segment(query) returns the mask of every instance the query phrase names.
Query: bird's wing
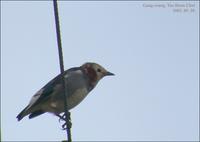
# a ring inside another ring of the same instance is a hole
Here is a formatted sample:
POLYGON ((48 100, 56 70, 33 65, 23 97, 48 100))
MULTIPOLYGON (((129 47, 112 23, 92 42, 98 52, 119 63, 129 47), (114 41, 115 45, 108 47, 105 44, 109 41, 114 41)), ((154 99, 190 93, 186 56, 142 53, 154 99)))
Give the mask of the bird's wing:
POLYGON ((61 85, 61 79, 59 74, 58 76, 57 76, 48 83, 35 94, 31 99, 28 106, 28 109, 41 103, 42 102, 43 102, 49 98, 51 94, 55 91, 55 86, 59 85, 60 83, 61 85))
MULTIPOLYGON (((48 83, 35 94, 30 101, 28 106, 28 110, 31 107, 33 107, 39 104, 44 102, 50 98, 52 93, 56 92, 54 91, 59 91, 59 89, 63 89, 61 87, 62 82, 60 73, 59 75, 58 75, 48 83)), ((80 68, 76 67, 74 68, 72 68, 64 72, 64 76, 65 75, 73 71, 80 70, 80 68)))

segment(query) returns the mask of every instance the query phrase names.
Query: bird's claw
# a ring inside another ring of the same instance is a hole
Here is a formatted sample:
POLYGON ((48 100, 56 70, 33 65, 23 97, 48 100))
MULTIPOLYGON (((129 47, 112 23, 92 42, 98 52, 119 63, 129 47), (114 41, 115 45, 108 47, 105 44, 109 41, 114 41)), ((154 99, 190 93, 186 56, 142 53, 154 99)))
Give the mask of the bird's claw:
POLYGON ((59 116, 59 124, 61 121, 65 121, 66 119, 66 115, 61 115, 63 116, 59 116))
POLYGON ((70 112, 66 113, 68 114, 64 113, 63 115, 58 115, 60 114, 56 115, 59 117, 59 124, 61 121, 65 121, 65 122, 62 126, 62 130, 66 130, 67 128, 71 128, 72 126, 70 115, 70 112), (70 120, 66 122, 66 117, 70 118, 68 119, 70 120))
POLYGON ((67 116, 65 112, 63 115, 61 115, 57 114, 57 115, 59 118, 59 122, 64 121, 66 121, 66 116, 70 119, 68 120, 71 120, 70 116, 71 116, 70 112, 69 113, 68 111, 67 116))
POLYGON ((71 121, 67 121, 69 122, 65 122, 62 126, 62 130, 66 130, 68 127, 69 129, 73 126, 72 125, 71 121))

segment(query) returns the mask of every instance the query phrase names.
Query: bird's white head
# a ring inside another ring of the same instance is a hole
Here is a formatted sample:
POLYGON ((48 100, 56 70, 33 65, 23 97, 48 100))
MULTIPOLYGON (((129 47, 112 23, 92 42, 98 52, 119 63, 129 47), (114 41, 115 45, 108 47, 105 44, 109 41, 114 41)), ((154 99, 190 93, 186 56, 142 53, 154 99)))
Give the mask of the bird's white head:
POLYGON ((91 82, 95 84, 101 79, 106 76, 109 76, 114 75, 114 74, 108 71, 100 65, 96 63, 86 62, 88 63, 83 64, 81 67, 88 76, 89 77, 91 82))

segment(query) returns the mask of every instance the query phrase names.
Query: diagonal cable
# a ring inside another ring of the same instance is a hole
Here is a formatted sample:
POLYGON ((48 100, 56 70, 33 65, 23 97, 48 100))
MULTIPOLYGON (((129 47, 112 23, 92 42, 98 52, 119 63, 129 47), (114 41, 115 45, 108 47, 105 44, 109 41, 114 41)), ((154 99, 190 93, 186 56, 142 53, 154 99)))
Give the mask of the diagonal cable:
POLYGON ((67 126, 66 133, 67 131, 67 139, 69 142, 73 141, 71 139, 71 127, 69 125, 70 117, 70 113, 67 107, 67 95, 66 97, 67 89, 66 87, 65 84, 66 83, 64 79, 64 72, 63 55, 62 51, 61 36, 60 27, 59 20, 58 7, 57 0, 53 0, 54 11, 55 19, 56 30, 57 38, 58 49, 59 57, 60 66, 61 76, 62 84, 64 92, 64 105, 65 113, 64 115, 66 116, 65 119, 67 126))

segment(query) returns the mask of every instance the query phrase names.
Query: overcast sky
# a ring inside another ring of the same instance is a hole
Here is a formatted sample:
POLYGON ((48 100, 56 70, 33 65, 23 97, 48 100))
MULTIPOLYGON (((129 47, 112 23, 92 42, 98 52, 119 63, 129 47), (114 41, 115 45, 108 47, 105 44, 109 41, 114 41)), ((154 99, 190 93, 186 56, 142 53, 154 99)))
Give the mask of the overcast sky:
MULTIPOLYGON (((86 62, 96 62, 100 64, 110 71, 117 75, 113 77, 107 77, 100 81, 94 90, 87 96, 83 102, 71 111, 72 123, 72 140, 129 140, 136 141, 143 140, 151 141, 160 140, 165 141, 169 140, 178 141, 193 141, 199 139, 199 57, 199 5, 197 1, 189 2, 166 2, 153 1, 133 2, 112 1, 72 2, 61 1, 59 6, 65 69, 76 66, 79 66, 86 62)), ((27 105, 33 95, 43 86, 60 72, 59 67, 53 10, 53 3, 49 1, 45 1, 41 2, 37 1, 3 1, 1 4, 1 121, 2 139, 5 141, 39 140, 58 141, 66 139, 66 132, 61 130, 61 123, 58 122, 58 118, 52 115, 47 113, 30 120, 26 116, 22 121, 18 122, 16 118, 17 114, 27 105)))

